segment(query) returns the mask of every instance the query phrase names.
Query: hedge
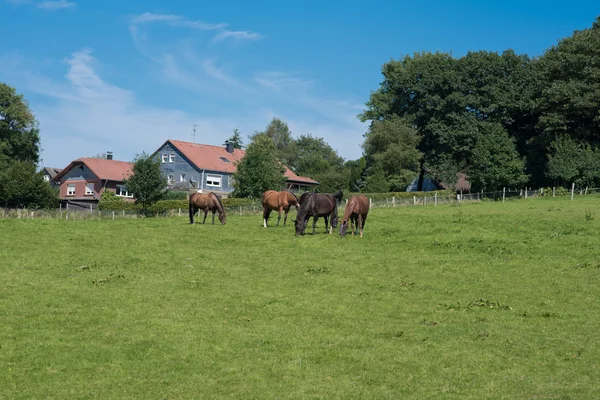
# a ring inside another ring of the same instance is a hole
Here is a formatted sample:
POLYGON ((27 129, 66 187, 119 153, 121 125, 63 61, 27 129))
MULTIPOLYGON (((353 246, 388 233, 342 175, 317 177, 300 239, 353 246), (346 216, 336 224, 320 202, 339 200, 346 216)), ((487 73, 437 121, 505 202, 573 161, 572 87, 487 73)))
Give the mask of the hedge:
POLYGON ((418 198, 434 196, 437 192, 438 197, 449 196, 454 196, 456 191, 450 190, 437 190, 439 191, 415 192, 398 192, 376 193, 349 193, 344 192, 343 198, 348 199, 354 195, 363 195, 374 200, 379 200, 390 199, 394 197, 397 199, 404 199, 408 198, 412 199, 414 195, 418 198))

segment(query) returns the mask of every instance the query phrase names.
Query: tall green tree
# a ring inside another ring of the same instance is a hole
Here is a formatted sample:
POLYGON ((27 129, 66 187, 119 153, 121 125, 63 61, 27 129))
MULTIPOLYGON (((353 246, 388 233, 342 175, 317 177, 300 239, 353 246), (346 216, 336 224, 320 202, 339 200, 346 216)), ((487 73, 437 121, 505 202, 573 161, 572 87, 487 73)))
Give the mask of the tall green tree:
POLYGON ((295 143, 296 154, 295 159, 295 172, 300 175, 309 177, 316 180, 320 183, 318 190, 321 192, 334 192, 338 190, 348 190, 349 171, 344 168, 344 159, 322 138, 313 137, 312 135, 308 134, 299 136, 295 143))
POLYGON ((277 118, 273 118, 267 126, 264 131, 255 133, 251 138, 252 141, 256 135, 265 135, 273 141, 276 156, 281 162, 294 169, 296 156, 295 142, 287 125, 288 124, 277 118))
POLYGON ((243 149, 243 142, 241 136, 241 134, 238 128, 235 128, 231 137, 226 140, 233 144, 234 149, 243 149))
POLYGON ((527 182, 527 177, 524 172, 525 165, 523 159, 517 152, 514 141, 499 123, 494 123, 482 122, 480 125, 480 132, 477 142, 474 147, 472 156, 468 171, 468 175, 472 188, 477 191, 481 190, 492 191, 498 190, 510 186, 519 186, 527 182))
POLYGON ((36 165, 28 161, 10 160, 4 164, 0 171, 0 204, 6 207, 31 208, 57 208, 59 203, 58 190, 51 187, 48 183, 44 181, 42 171, 36 171, 36 165))
POLYGON ((29 162, 35 164, 39 161, 40 146, 39 125, 29 107, 27 102, 21 94, 17 94, 16 89, 4 83, 0 82, 0 159, 29 162))
POLYGON ((233 175, 234 197, 245 197, 259 198, 266 190, 280 190, 284 187, 286 179, 284 175, 285 169, 280 162, 276 154, 276 148, 272 138, 265 134, 257 134, 252 137, 251 143, 247 146, 245 155, 236 166, 236 171, 233 175))
POLYGON ((142 205, 142 212, 147 212, 148 208, 154 203, 164 198, 167 191, 167 180, 160 168, 160 160, 152 158, 144 152, 136 155, 133 161, 132 174, 123 181, 127 187, 128 191, 133 193, 136 203, 142 205))
POLYGON ((365 135, 365 139, 362 146, 365 154, 366 164, 370 174, 379 172, 379 168, 369 168, 375 165, 379 166, 383 172, 388 182, 390 191, 403 191, 418 174, 422 154, 418 149, 420 138, 415 130, 398 116, 394 115, 388 119, 372 122, 369 130, 365 135))

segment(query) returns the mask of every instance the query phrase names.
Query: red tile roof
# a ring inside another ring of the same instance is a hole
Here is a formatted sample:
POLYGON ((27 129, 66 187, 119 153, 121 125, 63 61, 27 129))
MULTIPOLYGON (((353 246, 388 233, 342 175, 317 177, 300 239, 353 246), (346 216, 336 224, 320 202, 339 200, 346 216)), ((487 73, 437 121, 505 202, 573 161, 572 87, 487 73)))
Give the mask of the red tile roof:
POLYGON ((54 180, 59 180, 70 170, 75 166, 79 164, 84 164, 96 175, 98 179, 116 181, 124 181, 122 180, 132 174, 133 163, 121 161, 104 159, 102 158, 92 158, 84 157, 73 161, 64 169, 60 173, 54 177, 54 180))
MULTIPOLYGON (((241 160, 245 154, 245 150, 234 149, 233 153, 228 153, 224 146, 219 146, 200 144, 175 140, 167 140, 197 167, 202 169, 232 173, 236 171, 236 167, 234 163, 241 160), (230 161, 229 163, 222 160, 221 157, 225 158, 230 161)), ((286 167, 285 175, 289 181, 314 184, 318 184, 318 182, 310 178, 296 175, 293 171, 286 167)))

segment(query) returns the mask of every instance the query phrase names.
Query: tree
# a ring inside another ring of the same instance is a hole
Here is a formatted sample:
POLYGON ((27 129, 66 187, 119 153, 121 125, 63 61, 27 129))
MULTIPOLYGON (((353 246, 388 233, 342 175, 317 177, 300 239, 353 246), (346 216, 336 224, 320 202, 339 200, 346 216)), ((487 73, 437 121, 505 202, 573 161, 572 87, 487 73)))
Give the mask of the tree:
MULTIPOLYGON (((365 137, 363 145, 367 168, 377 165, 381 168, 388 182, 390 191, 403 191, 418 174, 422 153, 417 149, 420 139, 415 130, 400 118, 394 115, 388 119, 379 121, 373 121, 365 137)), ((379 168, 369 169, 370 173, 379 172, 379 168)))
POLYGON ((36 166, 31 162, 15 160, 8 160, 0 170, 0 203, 7 207, 34 208, 54 208, 58 207, 59 200, 58 195, 58 190, 52 187, 44 181, 42 171, 36 172, 36 166))
POLYGON ((344 167, 344 159, 322 138, 317 138, 307 133, 307 135, 301 135, 295 142, 296 155, 295 172, 300 175, 309 177, 316 180, 320 183, 319 188, 319 192, 334 192, 340 189, 345 190, 348 188, 349 172, 344 167))
POLYGON ((243 147, 243 142, 241 136, 241 134, 238 128, 235 128, 231 137, 227 139, 227 141, 233 144, 234 149, 242 149, 243 147))
POLYGON ((365 193, 382 193, 389 192, 389 184, 387 180, 384 172, 380 165, 377 164, 370 168, 367 176, 364 189, 365 193))
POLYGON ((40 146, 39 125, 33 114, 30 110, 27 102, 22 95, 17 94, 16 90, 4 83, 0 82, 0 161, 9 159, 11 160, 28 162, 35 165, 39 160, 40 146))
POLYGON ((566 135, 562 135, 550 143, 549 150, 547 168, 548 177, 563 185, 573 182, 578 185, 589 185, 600 180, 600 152, 588 144, 578 142, 566 135))
POLYGON ((251 138, 252 141, 257 135, 264 135, 271 139, 275 147, 275 155, 278 160, 293 169, 295 166, 296 153, 295 146, 295 142, 292 137, 288 125, 284 122, 277 118, 273 118, 266 128, 263 132, 256 132, 251 138))
POLYGON ((527 181, 527 177, 524 173, 524 162, 516 150, 514 141, 509 137, 508 133, 500 124, 494 123, 482 122, 480 125, 480 132, 477 142, 474 147, 472 156, 468 171, 469 180, 474 190, 485 190, 494 191, 509 186, 519 186, 527 181))
POLYGON ((265 134, 257 134, 252 137, 251 143, 247 147, 245 155, 236 165, 236 171, 233 175, 234 197, 246 197, 259 198, 266 191, 271 189, 276 190, 280 190, 285 184, 286 179, 284 175, 285 169, 279 161, 276 155, 276 148, 272 139, 265 134))
POLYGON ((144 152, 141 154, 137 154, 133 162, 132 174, 123 181, 129 191, 134 194, 135 202, 142 206, 142 211, 146 212, 149 206, 155 202, 162 199, 166 193, 167 181, 160 168, 160 161, 152 158, 144 152))

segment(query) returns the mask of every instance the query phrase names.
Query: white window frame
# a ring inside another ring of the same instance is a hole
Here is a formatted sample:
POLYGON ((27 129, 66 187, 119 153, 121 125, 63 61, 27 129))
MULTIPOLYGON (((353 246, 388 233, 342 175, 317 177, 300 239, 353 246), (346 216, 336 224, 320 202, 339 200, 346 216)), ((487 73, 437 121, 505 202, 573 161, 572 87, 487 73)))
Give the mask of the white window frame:
POLYGON ((174 183, 174 174, 168 174, 167 177, 168 184, 170 185, 174 183))
POLYGON ((167 163, 168 159, 168 154, 166 153, 162 153, 161 158, 161 162, 163 163, 167 163))
POLYGON ((169 163, 174 163, 175 161, 175 153, 170 153, 169 156, 169 163))
POLYGON ((76 192, 76 186, 73 182, 73 184, 67 184, 67 196, 74 196, 76 192))
POLYGON ((185 182, 186 180, 187 175, 185 173, 181 173, 183 174, 180 174, 180 182, 185 182))
POLYGON ((50 176, 48 175, 44 175, 43 177, 45 182, 49 182, 50 180, 50 176))
POLYGON ((94 195, 94 183, 86 183, 85 186, 85 195, 94 195), (90 188, 91 186, 91 190, 90 188))
POLYGON ((124 185, 116 185, 115 195, 119 197, 123 197, 132 198, 134 197, 132 193, 129 193, 126 186, 124 185))
POLYGON ((213 175, 207 174, 205 184, 208 187, 222 187, 222 178, 224 178, 220 175, 213 175), (214 183, 218 180, 218 184, 214 183))

